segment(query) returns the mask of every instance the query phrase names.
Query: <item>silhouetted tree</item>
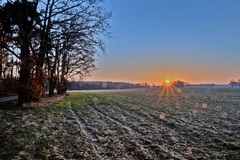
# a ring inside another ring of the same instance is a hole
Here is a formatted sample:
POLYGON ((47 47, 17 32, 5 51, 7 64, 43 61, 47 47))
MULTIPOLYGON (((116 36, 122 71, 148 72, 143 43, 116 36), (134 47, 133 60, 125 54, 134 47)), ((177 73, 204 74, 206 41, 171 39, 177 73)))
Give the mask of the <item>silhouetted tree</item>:
MULTIPOLYGON (((77 75, 84 76, 90 73, 95 68, 94 64, 94 57, 97 53, 98 48, 104 51, 104 43, 101 36, 104 35, 110 36, 107 30, 109 28, 108 19, 112 15, 101 6, 102 0, 82 0, 78 1, 72 0, 67 1, 61 0, 46 0, 44 9, 46 10, 44 17, 42 32, 43 36, 41 36, 41 51, 39 57, 43 58, 46 55, 48 73, 49 89, 49 96, 52 96, 56 83, 58 83, 59 89, 63 87, 63 92, 66 87, 66 80, 71 77, 77 75)), ((38 68, 42 68, 43 60, 41 59, 38 68)), ((62 91, 58 92, 62 94, 62 91)))
POLYGON ((31 86, 32 88, 31 81, 31 70, 33 66, 33 61, 34 63, 32 52, 31 50, 32 46, 32 37, 34 37, 36 26, 39 22, 39 14, 36 9, 38 3, 34 2, 29 2, 26 0, 19 0, 14 2, 8 1, 3 7, 1 11, 1 21, 2 29, 4 33, 3 35, 5 39, 5 44, 3 44, 5 49, 21 61, 20 69, 20 73, 19 84, 20 82, 18 97, 18 105, 21 106, 24 104, 22 103, 30 100, 31 86))
POLYGON ((233 80, 231 81, 230 81, 229 85, 233 87, 236 86, 238 86, 238 82, 237 82, 233 80))
MULTIPOLYGON (((44 86, 47 76, 49 83, 49 96, 53 96, 55 87, 58 82, 59 93, 62 93, 66 91, 66 83, 67 79, 77 75, 85 76, 95 69, 94 63, 96 54, 99 49, 104 51, 104 43, 102 40, 102 35, 107 36, 111 35, 106 31, 109 27, 108 20, 111 14, 102 7, 103 0, 78 0, 80 1, 72 0, 65 1, 63 0, 35 0, 31 2, 26 0, 19 0, 15 1, 7 1, 7 3, 0 7, 1 43, 1 50, 4 49, 4 51, 9 53, 14 56, 12 63, 18 60, 20 61, 19 96, 18 105, 22 106, 24 102, 27 102, 31 100, 45 95, 44 86)), ((0 68, 1 76, 3 72, 3 63, 1 58, 1 64, 0 68)), ((12 76, 13 74, 13 66, 9 67, 12 76)))
POLYGON ((172 85, 174 85, 176 87, 184 87, 189 85, 189 83, 187 82, 182 81, 178 80, 177 80, 173 82, 172 81, 172 85))
POLYGON ((238 79, 238 82, 237 80, 238 83, 239 88, 240 86, 240 79, 238 79))

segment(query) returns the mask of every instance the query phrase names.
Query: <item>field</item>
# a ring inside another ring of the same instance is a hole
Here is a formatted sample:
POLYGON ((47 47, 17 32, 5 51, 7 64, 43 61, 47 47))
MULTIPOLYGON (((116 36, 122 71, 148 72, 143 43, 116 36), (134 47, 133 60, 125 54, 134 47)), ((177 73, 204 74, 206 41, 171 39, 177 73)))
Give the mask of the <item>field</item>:
POLYGON ((9 106, 0 107, 0 119, 1 123, 0 130, 0 159, 115 159, 125 159, 129 160, 140 159, 229 159, 235 160, 240 159, 240 88, 184 88, 180 89, 172 88, 159 89, 155 88, 150 89, 143 89, 125 90, 117 92, 81 93, 72 93, 65 100, 58 103, 51 107, 47 106, 43 107, 25 107, 21 109, 9 106))

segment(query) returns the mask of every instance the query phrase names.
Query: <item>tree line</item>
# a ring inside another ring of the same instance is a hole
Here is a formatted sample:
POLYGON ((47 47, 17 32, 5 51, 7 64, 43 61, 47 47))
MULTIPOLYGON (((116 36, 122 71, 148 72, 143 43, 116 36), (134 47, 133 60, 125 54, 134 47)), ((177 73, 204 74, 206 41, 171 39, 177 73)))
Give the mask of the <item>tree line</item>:
POLYGON ((83 77, 90 74, 96 69, 94 63, 98 50, 104 51, 105 47, 103 37, 110 37, 108 20, 111 16, 111 12, 108 12, 103 6, 103 0, 35 0, 31 1, 25 0, 17 0, 15 1, 8 1, 0 6, 0 84, 3 86, 14 86, 18 91, 18 106, 22 106, 24 102, 29 102, 33 100, 37 100, 45 96, 46 90, 45 84, 48 80, 49 88, 49 96, 53 96, 55 87, 57 86, 58 94, 62 94, 66 92, 67 79, 76 76, 83 77))
POLYGON ((87 82, 79 81, 81 82, 76 82, 72 81, 67 83, 68 87, 66 87, 70 90, 85 90, 102 89, 124 89, 141 88, 148 88, 151 86, 147 83, 135 83, 137 84, 122 82, 105 82, 101 81, 91 82, 92 81, 87 82))
POLYGON ((236 80, 238 81, 231 80, 229 84, 229 85, 233 87, 237 86, 240 87, 240 79, 236 80))
MULTIPOLYGON (((172 82, 171 81, 170 86, 178 87, 182 87, 189 86, 191 85, 187 82, 179 80, 177 80, 172 82)), ((165 82, 163 82, 161 86, 164 87, 164 86, 168 86, 169 85, 165 82)))

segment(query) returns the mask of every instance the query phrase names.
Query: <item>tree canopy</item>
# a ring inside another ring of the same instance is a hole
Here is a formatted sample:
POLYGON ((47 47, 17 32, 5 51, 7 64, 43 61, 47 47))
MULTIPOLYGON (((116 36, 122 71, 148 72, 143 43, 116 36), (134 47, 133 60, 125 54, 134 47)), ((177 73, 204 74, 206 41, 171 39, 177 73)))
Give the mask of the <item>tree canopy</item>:
POLYGON ((36 0, 32 1, 24 0, 18 0, 14 1, 8 1, 0 7, 0 19, 1 55, 0 76, 4 81, 5 70, 10 62, 15 71, 10 73, 13 77, 19 81, 18 90, 19 99, 18 104, 20 107, 25 102, 38 99, 46 95, 45 85, 48 81, 49 91, 49 96, 54 95, 54 89, 57 87, 59 95, 66 91, 66 81, 71 77, 76 76, 83 77, 88 75, 95 70, 94 62, 99 50, 105 51, 105 45, 102 39, 105 36, 110 37, 108 20, 111 16, 111 12, 108 12, 103 6, 104 0, 67 0, 36 0), (2 57, 6 57, 4 62, 2 57))

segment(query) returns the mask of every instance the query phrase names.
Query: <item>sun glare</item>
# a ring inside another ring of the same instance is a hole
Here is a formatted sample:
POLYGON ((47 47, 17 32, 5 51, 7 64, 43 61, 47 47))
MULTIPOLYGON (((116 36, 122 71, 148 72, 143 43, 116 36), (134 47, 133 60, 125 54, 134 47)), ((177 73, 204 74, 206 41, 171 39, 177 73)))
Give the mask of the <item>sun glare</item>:
POLYGON ((167 79, 166 81, 165 79, 165 83, 168 84, 171 82, 167 79))
MULTIPOLYGON (((161 99, 166 101, 167 106, 170 106, 171 101, 174 100, 175 102, 175 107, 179 108, 179 104, 178 99, 176 95, 182 93, 182 90, 179 88, 178 88, 174 85, 175 81, 170 81, 169 79, 165 79, 162 84, 161 89, 161 91, 159 97, 159 102, 161 99)), ((166 118, 161 115, 159 118, 161 119, 166 118)), ((195 114, 198 112, 194 111, 193 114, 195 114)))

